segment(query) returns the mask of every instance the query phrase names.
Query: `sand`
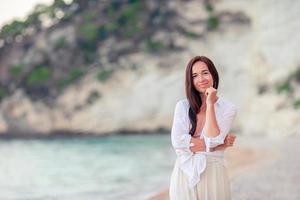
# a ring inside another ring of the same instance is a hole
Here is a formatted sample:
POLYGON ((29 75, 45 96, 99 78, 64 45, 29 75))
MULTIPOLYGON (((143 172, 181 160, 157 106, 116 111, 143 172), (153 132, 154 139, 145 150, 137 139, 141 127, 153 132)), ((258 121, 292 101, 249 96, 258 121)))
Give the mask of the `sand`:
MULTIPOLYGON (((231 147, 226 150, 225 157, 226 161, 228 165, 228 171, 230 179, 231 179, 239 174, 244 172, 251 167, 256 165, 261 161, 265 160, 266 158, 270 158, 273 156, 269 156, 273 153, 266 151, 260 151, 262 150, 246 147, 231 147)), ((149 199, 150 200, 168 200, 168 190, 167 188, 165 189, 149 199)))

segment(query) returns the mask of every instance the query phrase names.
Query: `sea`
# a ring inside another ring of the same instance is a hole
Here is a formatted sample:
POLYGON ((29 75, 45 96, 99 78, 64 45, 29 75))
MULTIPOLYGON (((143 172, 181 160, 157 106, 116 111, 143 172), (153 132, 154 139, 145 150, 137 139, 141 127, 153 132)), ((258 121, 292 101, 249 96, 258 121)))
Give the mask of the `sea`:
POLYGON ((39 138, 20 138, 0 139, 0 200, 144 200, 148 199, 159 192, 168 188, 170 178, 175 160, 175 153, 171 145, 170 135, 161 133, 153 134, 134 134, 102 136, 39 138))

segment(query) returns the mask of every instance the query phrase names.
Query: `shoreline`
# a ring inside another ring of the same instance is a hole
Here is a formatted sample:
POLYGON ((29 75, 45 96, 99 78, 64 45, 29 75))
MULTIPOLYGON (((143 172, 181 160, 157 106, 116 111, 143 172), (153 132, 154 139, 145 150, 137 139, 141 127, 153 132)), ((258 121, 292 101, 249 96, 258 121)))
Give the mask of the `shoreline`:
MULTIPOLYGON (((242 173, 245 173, 249 168, 257 166, 260 162, 261 163, 263 160, 271 158, 269 156, 271 152, 267 152, 264 150, 256 149, 248 147, 232 147, 225 151, 225 160, 227 164, 228 168, 229 179, 231 180, 238 175, 242 173)), ((168 188, 167 188, 147 199, 150 200, 169 200, 168 192, 168 188)))
POLYGON ((39 133, 12 133, 8 132, 2 133, 0 135, 0 140, 14 140, 14 139, 18 140, 43 139, 47 140, 48 139, 59 139, 80 138, 93 138, 115 136, 122 136, 143 135, 166 135, 170 133, 170 130, 169 130, 162 128, 157 128, 159 129, 147 130, 123 130, 111 132, 102 133, 82 132, 69 131, 67 130, 55 131, 47 134, 39 133))

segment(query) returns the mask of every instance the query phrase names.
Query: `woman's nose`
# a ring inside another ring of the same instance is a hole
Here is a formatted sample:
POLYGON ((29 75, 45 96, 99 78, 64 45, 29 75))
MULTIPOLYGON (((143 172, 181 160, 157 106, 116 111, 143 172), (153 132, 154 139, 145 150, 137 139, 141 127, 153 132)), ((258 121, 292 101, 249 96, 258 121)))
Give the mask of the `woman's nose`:
POLYGON ((202 82, 205 78, 201 75, 200 75, 196 78, 198 78, 197 81, 202 82))

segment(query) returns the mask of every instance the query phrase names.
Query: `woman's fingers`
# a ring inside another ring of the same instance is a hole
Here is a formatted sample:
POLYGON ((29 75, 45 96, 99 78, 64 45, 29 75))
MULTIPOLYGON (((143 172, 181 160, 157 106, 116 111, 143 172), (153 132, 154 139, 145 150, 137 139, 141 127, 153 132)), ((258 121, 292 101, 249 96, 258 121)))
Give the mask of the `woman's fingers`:
POLYGON ((234 136, 231 140, 230 142, 231 144, 232 147, 235 141, 236 137, 234 136))
POLYGON ((211 96, 211 95, 216 96, 217 94, 217 89, 213 88, 215 87, 210 86, 210 87, 206 89, 205 93, 206 97, 211 96))
POLYGON ((225 144, 229 146, 233 146, 234 142, 235 142, 236 136, 231 133, 227 135, 225 139, 225 144))

